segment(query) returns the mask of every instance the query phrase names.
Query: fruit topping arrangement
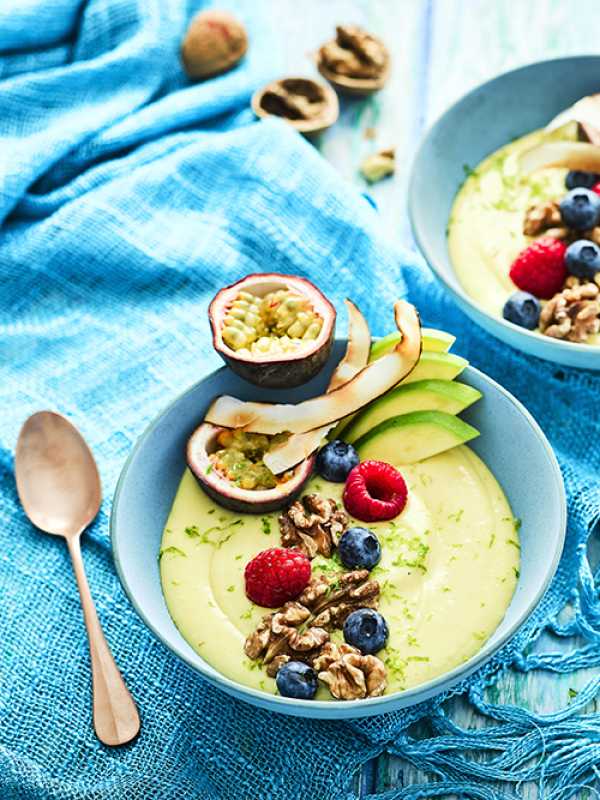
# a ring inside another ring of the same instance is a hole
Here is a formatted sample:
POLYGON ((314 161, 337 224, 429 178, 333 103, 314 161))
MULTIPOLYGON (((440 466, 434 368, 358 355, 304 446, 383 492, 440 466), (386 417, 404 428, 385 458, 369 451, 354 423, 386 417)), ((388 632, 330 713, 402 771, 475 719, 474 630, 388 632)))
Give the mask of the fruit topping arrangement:
POLYGON ((369 578, 367 569, 342 573, 333 579, 323 575, 313 578, 296 599, 287 601, 279 610, 264 616, 256 628, 246 639, 244 650, 247 657, 263 666, 270 677, 275 677, 278 690, 281 695, 298 699, 314 699, 320 681, 327 685, 335 699, 360 699, 381 695, 386 689, 386 665, 375 654, 385 646, 388 635, 387 623, 376 610, 379 601, 380 587, 378 582, 369 578), (349 665, 344 660, 345 656, 354 656, 349 665), (344 642, 339 641, 339 632, 343 634, 344 642))
POLYGON ((565 180, 565 196, 552 200, 546 200, 527 209, 522 231, 532 242, 519 254, 510 267, 510 278, 519 290, 510 296, 504 306, 503 315, 506 320, 529 330, 537 329, 546 336, 570 342, 585 343, 600 332, 600 171, 600 127, 600 97, 585 98, 565 113, 579 122, 579 134, 584 133, 588 141, 547 141, 524 153, 519 165, 525 175, 544 167, 569 167, 565 180))
POLYGON ((358 525, 350 525, 351 516, 357 520, 374 522, 398 517, 406 505, 408 493, 406 484, 400 472, 389 464, 376 461, 361 461, 355 448, 338 439, 323 446, 316 460, 316 466, 322 478, 331 482, 345 482, 343 501, 345 511, 331 498, 309 493, 292 504, 278 519, 282 547, 267 549, 257 554, 245 567, 245 592, 250 601, 267 608, 282 607, 280 611, 263 617, 258 627, 246 640, 245 653, 250 659, 260 661, 271 677, 276 676, 278 691, 284 696, 310 700, 316 694, 319 680, 328 685, 334 697, 340 699, 375 696, 386 689, 386 666, 376 654, 385 647, 389 634, 386 619, 376 610, 380 589, 378 581, 368 579, 369 573, 381 560, 381 544, 374 530, 358 525), (331 576, 311 579, 311 560, 318 555, 334 560, 340 571, 331 576), (342 656, 352 656, 359 673, 359 690, 350 678, 348 664, 342 664, 342 656), (332 660, 331 634, 341 630, 345 643, 332 660), (329 654, 326 670, 321 669, 324 646, 329 654), (378 675, 377 683, 367 681, 366 673, 378 675))
MULTIPOLYGON (((367 323, 358 309, 348 301, 349 331, 346 352, 334 371, 325 393, 296 404, 242 401, 225 395, 212 402, 203 422, 189 439, 187 462, 204 492, 225 507, 256 514, 279 509, 280 546, 261 551, 248 561, 244 570, 245 595, 252 603, 271 610, 245 641, 244 654, 274 678, 281 696, 311 700, 322 685, 337 699, 355 699, 378 696, 386 689, 385 649, 389 634, 388 623, 378 610, 380 585, 369 573, 381 562, 383 543, 369 524, 400 517, 411 498, 400 465, 425 459, 471 440, 478 432, 456 415, 481 397, 475 389, 454 380, 468 362, 447 352, 454 339, 441 331, 421 331, 417 313, 411 305, 398 300, 394 308, 398 331, 372 344, 367 323), (302 488, 314 470, 319 477, 319 487, 302 495, 302 488), (323 485, 343 484, 340 501, 328 497, 323 485), (330 565, 324 573, 312 571, 313 559, 325 559, 330 565)), ((327 321, 323 305, 295 292, 294 278, 267 276, 259 288, 253 275, 213 301, 211 321, 218 345, 246 358, 249 364, 262 359, 261 337, 293 334, 313 329, 306 342, 318 342, 328 324, 332 332, 332 316, 327 321), (245 336, 243 341, 230 334, 228 326, 245 336), (247 330, 232 324, 237 319, 247 330)), ((292 352, 272 346, 279 359, 292 352)))

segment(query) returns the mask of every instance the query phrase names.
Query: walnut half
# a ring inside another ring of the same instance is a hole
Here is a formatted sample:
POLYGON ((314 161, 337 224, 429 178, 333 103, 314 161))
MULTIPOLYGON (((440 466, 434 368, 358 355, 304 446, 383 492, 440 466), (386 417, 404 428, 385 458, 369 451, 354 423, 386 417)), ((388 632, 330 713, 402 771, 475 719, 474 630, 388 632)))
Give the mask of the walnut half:
POLYGON ((281 536, 281 542, 284 547, 294 547, 299 549, 312 559, 318 554, 330 557, 342 534, 346 530, 349 520, 347 515, 337 504, 333 499, 324 498, 316 494, 309 494, 291 504, 287 511, 279 517, 279 524, 281 536))
POLYGON ((299 602, 288 602, 277 612, 265 615, 256 629, 245 640, 244 651, 251 660, 261 659, 267 668, 267 673, 271 678, 275 675, 282 664, 291 659, 303 661, 310 663, 329 639, 329 633, 320 627, 309 624, 305 627, 311 616, 311 612, 299 602))
POLYGON ((319 679, 328 685, 332 695, 337 699, 346 700, 361 699, 383 695, 386 687, 386 669, 384 663, 375 655, 362 655, 358 649, 344 643, 339 645, 329 642, 322 647, 321 654, 314 660, 314 667, 317 671, 319 679))
POLYGON ((555 229, 562 228, 563 224, 560 212, 559 204, 553 201, 547 201, 540 204, 531 206, 526 211, 523 228, 523 233, 528 236, 536 236, 550 229, 555 229))
POLYGON ((589 337, 600 332, 600 289, 596 282, 581 283, 575 278, 570 276, 567 280, 565 288, 548 301, 541 311, 539 324, 541 332, 549 337, 582 343, 586 341, 589 337))

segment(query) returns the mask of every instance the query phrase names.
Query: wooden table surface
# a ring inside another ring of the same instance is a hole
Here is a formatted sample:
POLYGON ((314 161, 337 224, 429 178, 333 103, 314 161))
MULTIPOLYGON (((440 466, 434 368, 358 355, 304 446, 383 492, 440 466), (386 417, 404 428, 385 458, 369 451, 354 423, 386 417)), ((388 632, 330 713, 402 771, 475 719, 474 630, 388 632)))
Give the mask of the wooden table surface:
MULTIPOLYGON (((392 53, 393 71, 385 89, 369 99, 342 100, 339 122, 322 136, 318 146, 322 153, 358 191, 369 191, 376 200, 389 234, 405 246, 414 247, 406 215, 406 191, 411 162, 422 133, 453 101, 480 83, 501 72, 529 62, 563 55, 600 52, 600 2, 594 0, 329 0, 261 0, 270 4, 276 30, 285 38, 285 74, 317 75, 311 59, 318 46, 333 35, 336 23, 358 23, 382 37, 392 53), (369 188, 357 172, 361 159, 368 153, 390 146, 396 147, 396 175, 369 188)), ((582 671, 572 675, 528 674, 508 673, 493 688, 493 700, 528 707, 542 714, 566 705, 573 690, 584 686, 595 671, 582 671)), ((427 779, 407 764, 385 754, 365 770, 356 793, 363 795, 399 786, 407 786, 427 779)), ((465 727, 477 727, 487 724, 459 697, 450 706, 456 722, 465 727)), ((573 645, 552 640, 541 640, 539 649, 556 651, 573 645)), ((521 785, 517 791, 524 800, 538 797, 535 786, 521 785)))

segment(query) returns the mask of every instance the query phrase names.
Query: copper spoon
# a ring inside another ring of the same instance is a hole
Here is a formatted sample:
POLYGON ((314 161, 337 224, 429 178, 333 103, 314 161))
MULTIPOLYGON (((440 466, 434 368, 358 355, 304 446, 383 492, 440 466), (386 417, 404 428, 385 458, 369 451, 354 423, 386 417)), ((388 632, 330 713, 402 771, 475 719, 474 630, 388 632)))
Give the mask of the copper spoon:
POLYGON ((79 591, 90 649, 93 684, 93 716, 96 735, 105 745, 119 745, 130 741, 139 733, 140 723, 138 711, 110 651, 101 628, 84 570, 80 546, 80 535, 97 515, 101 501, 101 487, 98 471, 92 453, 80 433, 67 419, 53 412, 41 411, 28 418, 21 429, 16 447, 15 466, 17 490, 25 512, 33 524, 45 532, 66 538, 79 591))

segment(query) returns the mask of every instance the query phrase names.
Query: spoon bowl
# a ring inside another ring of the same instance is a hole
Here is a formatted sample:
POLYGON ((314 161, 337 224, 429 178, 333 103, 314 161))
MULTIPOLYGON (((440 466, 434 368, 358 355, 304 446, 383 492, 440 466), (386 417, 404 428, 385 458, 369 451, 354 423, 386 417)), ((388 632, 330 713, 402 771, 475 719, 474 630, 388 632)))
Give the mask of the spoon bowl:
POLYGON ((93 520, 99 511, 101 500, 101 484, 94 458, 79 431, 64 417, 49 411, 42 411, 30 416, 21 429, 16 450, 16 475, 18 495, 29 518, 35 526, 48 533, 65 537, 79 535, 93 520))

